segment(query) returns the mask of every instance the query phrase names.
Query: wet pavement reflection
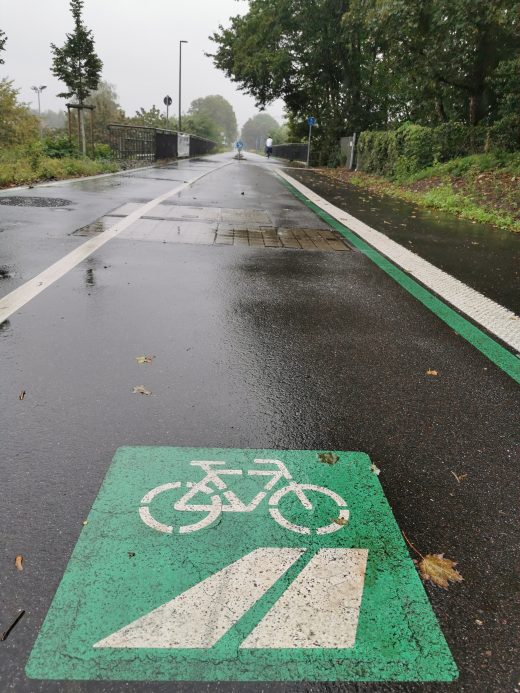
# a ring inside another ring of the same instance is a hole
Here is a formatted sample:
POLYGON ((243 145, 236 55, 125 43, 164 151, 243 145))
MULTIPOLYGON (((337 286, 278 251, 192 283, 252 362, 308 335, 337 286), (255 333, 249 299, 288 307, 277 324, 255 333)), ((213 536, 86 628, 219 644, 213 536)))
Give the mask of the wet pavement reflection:
POLYGON ((333 183, 313 171, 290 169, 288 173, 339 208, 343 209, 359 219, 468 285, 516 313, 520 313, 520 235, 483 224, 475 224, 450 215, 422 208, 385 196, 377 196, 365 190, 341 182, 333 183))

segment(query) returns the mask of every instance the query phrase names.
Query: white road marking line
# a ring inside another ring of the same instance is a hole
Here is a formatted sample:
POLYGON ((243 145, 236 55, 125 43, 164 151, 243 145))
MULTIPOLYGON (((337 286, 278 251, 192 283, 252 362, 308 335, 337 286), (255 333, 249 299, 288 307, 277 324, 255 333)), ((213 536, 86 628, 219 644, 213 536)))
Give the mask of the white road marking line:
POLYGON ((175 598, 93 645, 94 648, 211 648, 289 568, 303 553, 305 549, 291 548, 259 548, 195 585, 175 598))
POLYGON ((163 194, 143 205, 123 219, 119 221, 98 236, 87 241, 50 266, 45 270, 10 293, 0 299, 0 324, 13 314, 101 247, 106 243, 111 240, 160 203, 187 188, 204 177, 232 163, 226 162, 209 170, 163 194))
POLYGON ((321 549, 303 570, 241 645, 240 648, 350 648, 354 646, 363 591, 368 549, 321 549))
POLYGON ((510 346, 516 351, 520 351, 520 321, 514 313, 448 274, 348 213, 332 204, 301 183, 279 169, 277 174, 286 180, 312 202, 348 228, 405 271, 410 274, 440 297, 510 346))

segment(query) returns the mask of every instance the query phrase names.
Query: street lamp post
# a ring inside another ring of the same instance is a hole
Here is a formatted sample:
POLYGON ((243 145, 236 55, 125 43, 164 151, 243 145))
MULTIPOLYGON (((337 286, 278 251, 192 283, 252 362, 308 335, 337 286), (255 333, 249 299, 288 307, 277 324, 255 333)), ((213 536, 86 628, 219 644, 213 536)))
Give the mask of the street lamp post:
POLYGON ((178 107, 179 111, 178 124, 178 130, 182 132, 181 111, 181 95, 182 73, 182 43, 189 43, 185 40, 180 40, 179 43, 179 94, 178 107))
POLYGON ((40 97, 41 93, 46 87, 46 85, 43 85, 39 86, 32 86, 31 89, 32 90, 36 92, 38 97, 38 109, 40 128, 40 138, 42 135, 42 129, 41 112, 40 97))

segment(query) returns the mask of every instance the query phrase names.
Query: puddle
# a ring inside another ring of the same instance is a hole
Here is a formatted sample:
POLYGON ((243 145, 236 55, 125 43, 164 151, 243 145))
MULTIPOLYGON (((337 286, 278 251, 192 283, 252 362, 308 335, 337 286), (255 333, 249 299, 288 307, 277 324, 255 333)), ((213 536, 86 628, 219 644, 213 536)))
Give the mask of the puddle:
POLYGON ((114 224, 114 219, 110 219, 103 217, 72 232, 70 235, 86 237, 92 237, 98 235, 107 229, 114 224))
POLYGON ((13 268, 7 265, 0 265, 0 280, 5 279, 12 279, 16 277, 16 273, 13 268))

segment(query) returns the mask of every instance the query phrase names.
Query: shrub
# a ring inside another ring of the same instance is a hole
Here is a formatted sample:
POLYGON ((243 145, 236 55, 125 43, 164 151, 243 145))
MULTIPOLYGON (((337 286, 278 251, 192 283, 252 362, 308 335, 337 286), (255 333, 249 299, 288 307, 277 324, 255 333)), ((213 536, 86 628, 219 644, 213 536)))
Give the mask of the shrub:
POLYGON ((78 149, 76 143, 73 141, 69 140, 68 136, 64 135, 55 135, 53 136, 47 136, 43 141, 44 152, 47 157, 59 159, 66 157, 70 157, 78 155, 78 149))
POLYGON ((94 145, 94 159, 109 159, 113 158, 112 150, 108 144, 99 143, 94 145))
POLYGON ((512 152, 520 150, 520 116, 516 114, 511 114, 493 124, 489 129, 489 137, 492 148, 512 152))
MULTIPOLYGON (((512 152, 520 150, 520 115, 511 115, 490 126, 469 126, 462 123, 451 122, 432 128, 406 123, 394 131, 369 131, 361 133, 358 143, 358 166, 360 170, 402 180, 432 166, 458 158, 486 152, 497 154, 502 151, 512 152)), ((464 166, 470 166, 471 162, 465 161, 464 166)))

